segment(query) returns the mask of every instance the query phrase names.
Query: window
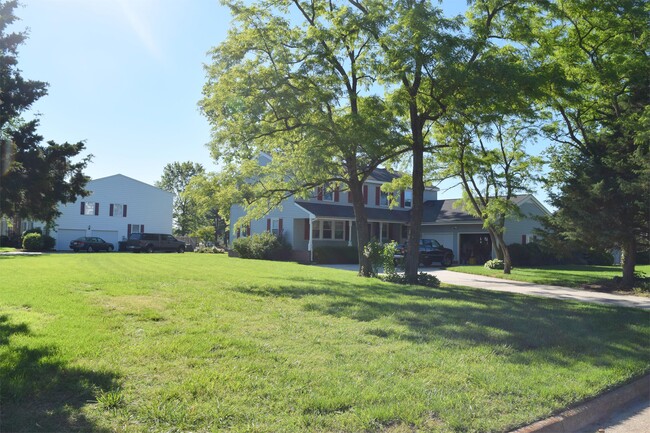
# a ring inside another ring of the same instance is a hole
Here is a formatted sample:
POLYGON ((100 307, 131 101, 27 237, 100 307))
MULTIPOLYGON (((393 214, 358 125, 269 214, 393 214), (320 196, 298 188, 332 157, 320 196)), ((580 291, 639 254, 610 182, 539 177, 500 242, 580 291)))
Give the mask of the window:
POLYGON ((343 221, 335 221, 334 224, 334 239, 338 240, 342 240, 344 239, 345 227, 345 222, 343 221))
POLYGON ((381 236, 384 240, 388 239, 389 235, 389 223, 380 223, 381 227, 381 236))
POLYGON ((110 204, 109 215, 109 216, 114 217, 126 217, 127 215, 127 205, 123 204, 110 204))
POLYGON ((279 229, 279 219, 272 219, 271 222, 271 233, 275 235, 279 235, 280 234, 279 229))
POLYGON ((412 205, 412 190, 408 190, 404 191, 404 207, 411 207, 412 205))
POLYGON ((315 239, 319 239, 321 238, 320 233, 320 229, 321 221, 314 221, 312 224, 312 238, 315 239))
POLYGON ((322 221, 322 238, 325 239, 331 239, 332 237, 332 225, 333 225, 332 221, 322 221))
POLYGON ((380 206, 388 206, 389 204, 388 193, 381 191, 380 194, 380 206))
POLYGON ((312 222, 312 239, 331 240, 344 240, 345 236, 345 221, 321 220, 312 222))
POLYGON ((323 201, 334 201, 334 193, 332 189, 330 184, 327 184, 323 186, 323 201))
POLYGON ((85 205, 83 214, 86 215, 95 215, 96 202, 85 202, 85 205))
POLYGON ((122 212, 122 205, 120 204, 113 204, 113 216, 121 216, 122 212))
POLYGON ((131 224, 131 233, 141 233, 141 231, 142 225, 138 224, 131 224))

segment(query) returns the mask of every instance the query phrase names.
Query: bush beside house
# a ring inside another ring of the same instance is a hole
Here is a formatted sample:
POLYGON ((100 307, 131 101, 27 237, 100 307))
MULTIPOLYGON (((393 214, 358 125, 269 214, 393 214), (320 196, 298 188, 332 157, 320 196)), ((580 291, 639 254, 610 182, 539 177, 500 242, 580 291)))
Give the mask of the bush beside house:
POLYGON ((286 261, 290 259, 291 255, 291 246, 286 243, 283 238, 275 235, 269 232, 262 232, 264 233, 255 234, 251 236, 236 239, 233 243, 233 249, 238 253, 241 258, 286 261))

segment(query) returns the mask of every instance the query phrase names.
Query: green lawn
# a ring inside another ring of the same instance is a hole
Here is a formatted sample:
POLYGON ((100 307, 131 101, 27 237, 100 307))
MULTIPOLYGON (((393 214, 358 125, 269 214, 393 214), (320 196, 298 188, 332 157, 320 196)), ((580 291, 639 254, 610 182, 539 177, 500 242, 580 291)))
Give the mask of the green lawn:
MULTIPOLYGON (((610 281, 615 277, 620 277, 622 273, 620 266, 579 266, 559 266, 532 268, 513 268, 511 275, 503 274, 503 270, 498 270, 488 269, 482 266, 456 266, 448 268, 448 270, 459 272, 488 276, 512 280, 569 287, 581 287, 587 285, 592 285, 610 281)), ((650 277, 650 265, 637 265, 636 271, 650 277)))
POLYGON ((57 254, 34 257, 0 256, 0 426, 3 431, 101 431, 356 432, 473 432, 504 431, 548 415, 650 370, 650 312, 447 287, 435 289, 394 285, 358 278, 354 273, 293 264, 234 259, 216 254, 57 254))

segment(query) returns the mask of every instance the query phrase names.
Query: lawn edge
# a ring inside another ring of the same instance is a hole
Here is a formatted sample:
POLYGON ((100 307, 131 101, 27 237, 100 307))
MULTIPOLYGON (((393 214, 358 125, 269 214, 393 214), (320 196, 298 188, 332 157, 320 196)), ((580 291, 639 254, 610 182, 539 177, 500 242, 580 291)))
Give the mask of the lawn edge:
POLYGON ((646 372, 645 375, 615 389, 606 392, 574 407, 568 409, 558 414, 517 429, 509 431, 509 433, 565 433, 575 432, 613 414, 617 411, 633 402, 650 398, 648 392, 650 388, 650 372, 646 372))

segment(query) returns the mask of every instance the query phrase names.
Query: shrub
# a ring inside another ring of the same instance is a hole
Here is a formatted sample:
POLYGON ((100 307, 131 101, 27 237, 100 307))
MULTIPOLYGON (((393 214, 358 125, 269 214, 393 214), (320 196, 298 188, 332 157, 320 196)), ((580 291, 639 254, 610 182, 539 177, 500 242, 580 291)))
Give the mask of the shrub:
POLYGON ((503 270, 504 268, 504 264, 503 260, 497 259, 493 259, 486 262, 485 261, 484 267, 490 269, 498 269, 503 270))
POLYGON ((389 242, 391 243, 384 244, 382 252, 382 258, 383 270, 385 274, 392 274, 396 273, 395 256, 397 248, 397 243, 394 241, 389 242))
MULTIPOLYGON (((436 276, 422 272, 419 272, 417 280, 416 285, 419 285, 429 287, 436 288, 440 286, 440 281, 436 276)), ((391 273, 383 276, 380 278, 384 281, 399 284, 409 284, 406 279, 405 274, 391 273)))
POLYGON ((364 247, 364 256, 370 261, 372 269, 371 271, 371 275, 375 276, 377 275, 377 271, 380 266, 382 262, 382 257, 383 247, 377 240, 373 239, 364 247))
POLYGON ((36 227, 36 228, 29 229, 24 231, 20 237, 24 239, 25 236, 29 234, 36 233, 42 235, 42 230, 40 227, 36 227))
POLYGON ((588 265, 605 266, 611 266, 614 262, 614 258, 612 254, 608 252, 604 251, 590 250, 584 256, 586 261, 588 265))
POLYGON ((551 250, 537 242, 534 242, 523 245, 518 243, 511 244, 508 246, 513 266, 523 267, 532 266, 536 266, 555 265, 560 263, 561 261, 551 250))
POLYGON ((26 234, 23 238, 23 243, 22 245, 24 250, 31 251, 41 251, 43 248, 43 244, 42 235, 38 233, 32 233, 26 234))
POLYGON ((314 261, 320 264, 358 264, 358 250, 356 247, 346 246, 322 246, 314 249, 314 261))
POLYGON ((51 236, 47 235, 43 235, 42 238, 42 250, 44 251, 48 251, 53 250, 56 244, 56 240, 51 236))
POLYGON ((279 260, 289 260, 291 255, 291 248, 282 237, 279 237, 269 232, 264 232, 259 234, 255 234, 249 237, 236 239, 233 243, 233 247, 237 252, 241 258, 250 259, 279 260))
POLYGON ((193 248, 193 252, 198 253, 223 254, 226 253, 226 250, 222 248, 215 246, 211 246, 199 245, 193 248))

